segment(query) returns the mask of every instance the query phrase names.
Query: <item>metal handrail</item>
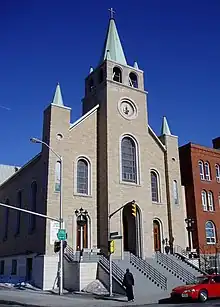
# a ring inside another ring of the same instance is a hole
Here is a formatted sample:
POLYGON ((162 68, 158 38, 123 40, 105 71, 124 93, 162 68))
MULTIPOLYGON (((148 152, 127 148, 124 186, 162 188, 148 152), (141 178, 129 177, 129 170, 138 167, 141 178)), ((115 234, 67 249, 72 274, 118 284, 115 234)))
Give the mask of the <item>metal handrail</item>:
POLYGON ((187 251, 180 246, 179 245, 175 245, 174 248, 174 253, 176 253, 180 254, 185 257, 188 258, 188 256, 189 256, 187 251))
POLYGON ((148 277, 160 285, 165 290, 167 290, 167 278, 161 273, 151 265, 145 260, 141 258, 134 255, 135 254, 130 253, 130 263, 135 265, 147 274, 148 277))
POLYGON ((64 251, 64 256, 68 261, 75 262, 80 262, 80 253, 78 252, 74 252, 74 250, 68 245, 67 245, 64 251))
MULTIPOLYGON (((119 282, 122 286, 124 277, 124 272, 116 265, 114 261, 112 261, 112 274, 113 278, 117 280, 117 282, 119 282)), ((110 266, 109 261, 105 255, 103 254, 101 254, 99 260, 100 265, 109 273, 110 266)))
POLYGON ((196 276, 191 273, 184 268, 180 265, 178 264, 168 256, 162 253, 158 252, 157 251, 156 256, 157 262, 165 266, 171 270, 176 274, 178 275, 188 283, 191 283, 195 281, 196 277, 196 276))

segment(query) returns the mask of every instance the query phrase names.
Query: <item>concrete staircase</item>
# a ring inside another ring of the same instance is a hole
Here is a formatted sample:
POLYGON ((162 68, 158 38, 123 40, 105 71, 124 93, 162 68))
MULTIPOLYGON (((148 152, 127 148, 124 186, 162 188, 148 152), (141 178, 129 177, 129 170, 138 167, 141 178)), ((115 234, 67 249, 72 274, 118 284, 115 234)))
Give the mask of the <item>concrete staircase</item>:
POLYGON ((144 260, 137 257, 129 253, 124 253, 124 260, 114 260, 114 262, 124 273, 127 268, 131 271, 134 277, 135 283, 134 292, 136 297, 140 298, 143 297, 147 297, 148 299, 153 301, 165 298, 169 296, 169 291, 167 291, 167 282, 166 277, 144 260), (145 263, 145 268, 144 266, 145 263), (151 274, 150 272, 151 269, 151 274), (160 281, 161 278, 161 283, 160 281))
POLYGON ((168 257, 169 257, 174 261, 180 265, 191 273, 195 276, 196 276, 196 277, 201 275, 206 274, 205 272, 191 263, 185 258, 178 256, 180 255, 175 254, 173 255, 168 255, 168 257))

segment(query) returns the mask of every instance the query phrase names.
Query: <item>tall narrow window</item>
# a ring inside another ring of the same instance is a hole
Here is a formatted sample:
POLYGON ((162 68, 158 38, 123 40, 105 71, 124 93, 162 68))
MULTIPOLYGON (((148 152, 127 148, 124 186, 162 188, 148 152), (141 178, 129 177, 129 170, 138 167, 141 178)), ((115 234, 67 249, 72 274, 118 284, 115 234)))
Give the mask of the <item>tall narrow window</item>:
POLYGON ((94 84, 94 82, 92 78, 91 78, 89 82, 89 91, 91 92, 95 89, 94 84))
POLYGON ((88 162, 84 159, 79 159, 77 163, 77 193, 88 195, 89 193, 89 184, 88 179, 89 181, 88 172, 88 162))
POLYGON ((2 260, 0 262, 0 275, 4 275, 5 262, 6 261, 2 260))
MULTIPOLYGON (((6 240, 7 240, 8 234, 9 218, 9 208, 5 208, 5 222, 4 235, 3 239, 6 240)), ((7 199, 6 202, 7 205, 10 205, 9 199, 7 199)))
POLYGON ((202 190, 201 194, 202 202, 203 211, 207 211, 208 210, 207 201, 207 194, 205 190, 202 190))
POLYGON ((178 185, 176 180, 174 180, 173 183, 173 191, 174 199, 174 203, 177 204, 179 203, 179 201, 178 197, 179 199, 178 194, 178 185))
POLYGON ((200 177, 201 180, 205 180, 204 170, 204 166, 202 161, 199 161, 198 164, 199 165, 200 177))
MULTIPOLYGON (((21 217, 21 211, 17 211, 17 219, 16 228, 15 235, 19 235, 20 231, 21 217)), ((22 208, 22 191, 19 191, 17 195, 17 206, 18 208, 22 208)))
POLYGON ((60 190, 60 168, 61 166, 59 161, 56 162, 55 171, 55 192, 59 192, 60 190))
POLYGON ((116 67, 114 67, 113 70, 113 80, 117 82, 122 83, 122 73, 120 68, 116 67))
POLYGON ((205 178, 208 182, 209 181, 211 180, 210 171, 210 167, 208 162, 206 162, 204 163, 205 171, 205 178))
MULTIPOLYGON (((36 212, 37 210, 37 184, 35 180, 31 185, 31 210, 32 212, 36 212)), ((35 230, 36 226, 36 215, 31 214, 30 216, 30 220, 29 231, 32 232, 35 230)))
POLYGON ((99 83, 102 83, 104 80, 104 76, 103 69, 100 69, 99 74, 99 83))
POLYGON ((213 194, 210 190, 208 193, 208 205, 209 211, 214 211, 214 205, 213 194))
POLYGON ((122 180, 126 182, 130 182, 137 183, 137 170, 136 151, 136 147, 134 141, 129 137, 125 137, 122 139, 121 146, 121 156, 122 176, 122 180))
POLYGON ((138 88, 138 79, 136 74, 132 72, 129 74, 129 82, 131 87, 138 88))
POLYGON ((159 202, 158 181, 158 176, 156 172, 155 171, 151 171, 151 185, 152 201, 155 202, 159 202))
POLYGON ((215 244, 217 240, 216 239, 216 232, 214 223, 210 221, 207 221, 205 225, 206 241, 207 244, 215 244))
POLYGON ((216 171, 216 181, 219 182, 220 182, 220 168, 219 164, 217 164, 215 165, 216 171))
POLYGON ((11 271, 11 275, 17 275, 17 261, 18 260, 14 259, 12 261, 11 271))

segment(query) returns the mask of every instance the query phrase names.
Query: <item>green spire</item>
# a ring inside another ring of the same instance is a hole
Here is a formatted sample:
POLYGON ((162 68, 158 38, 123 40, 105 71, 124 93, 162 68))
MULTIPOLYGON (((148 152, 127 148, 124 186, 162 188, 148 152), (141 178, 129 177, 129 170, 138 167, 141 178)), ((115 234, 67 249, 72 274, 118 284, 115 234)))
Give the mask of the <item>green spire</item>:
POLYGON ((171 133, 167 120, 165 116, 163 116, 162 126, 161 131, 161 135, 171 135, 171 133))
POLYGON ((122 46, 120 40, 114 18, 112 13, 110 19, 107 33, 105 41, 101 59, 100 64, 107 58, 107 52, 109 49, 109 52, 111 60, 123 65, 127 65, 127 63, 122 46))
POLYGON ((52 103, 56 105, 63 106, 64 106, 62 96, 60 86, 58 82, 54 96, 53 101, 52 103))
POLYGON ((139 69, 138 64, 135 60, 134 65, 133 67, 138 70, 139 69))

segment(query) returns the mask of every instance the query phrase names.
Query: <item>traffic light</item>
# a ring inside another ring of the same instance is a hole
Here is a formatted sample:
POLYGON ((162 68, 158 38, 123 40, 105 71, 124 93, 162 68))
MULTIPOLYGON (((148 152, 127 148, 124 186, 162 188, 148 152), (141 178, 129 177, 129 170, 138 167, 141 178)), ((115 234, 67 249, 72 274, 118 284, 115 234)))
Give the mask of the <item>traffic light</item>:
POLYGON ((136 216, 136 204, 134 203, 132 203, 132 214, 135 218, 136 216))
POLYGON ((110 254, 114 253, 115 249, 115 244, 114 240, 110 240, 109 242, 108 240, 108 250, 110 254))
POLYGON ((61 243, 60 241, 55 241, 54 244, 54 252, 56 253, 60 251, 60 247, 61 243))

